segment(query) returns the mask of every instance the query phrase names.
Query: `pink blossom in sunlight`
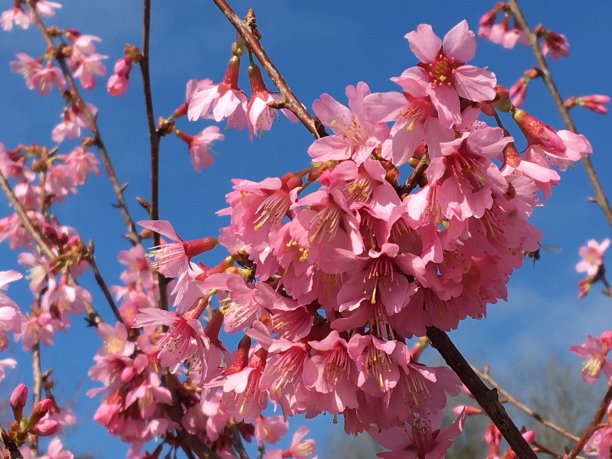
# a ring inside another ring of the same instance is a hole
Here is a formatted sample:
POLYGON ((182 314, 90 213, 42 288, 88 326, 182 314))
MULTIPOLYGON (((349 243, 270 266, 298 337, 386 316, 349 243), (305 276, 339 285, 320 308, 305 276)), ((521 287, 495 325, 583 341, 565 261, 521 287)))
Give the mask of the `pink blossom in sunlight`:
POLYGON ((585 381, 589 383, 594 383, 602 373, 608 379, 608 383, 612 385, 612 362, 607 356, 608 352, 612 349, 612 331, 604 331, 598 339, 588 334, 585 343, 578 345, 574 345, 570 347, 571 351, 580 357, 586 360, 582 369, 582 376, 585 381))
POLYGON ((196 171, 199 172, 204 168, 210 167, 213 163, 213 159, 210 153, 211 146, 214 141, 220 141, 224 140, 224 135, 220 133, 219 127, 215 126, 208 126, 195 136, 191 136, 186 134, 181 131, 177 131, 177 136, 188 144, 189 155, 193 166, 196 171))
POLYGON ((143 227, 160 234, 170 239, 172 243, 164 243, 152 248, 148 256, 154 258, 154 262, 150 265, 167 277, 176 277, 188 269, 188 261, 193 257, 203 252, 210 250, 215 247, 217 243, 216 239, 208 237, 187 241, 183 241, 176 233, 170 222, 163 220, 142 220, 137 223, 143 227))
POLYGON ((189 121, 194 121, 200 118, 208 119, 211 118, 218 122, 226 118, 228 119, 228 124, 238 130, 242 129, 247 125, 246 108, 247 101, 245 94, 238 87, 238 77, 240 62, 239 57, 233 56, 229 61, 226 73, 223 81, 218 84, 213 84, 208 80, 204 80, 194 86, 190 94, 188 94, 188 108, 187 113, 189 121))
POLYGON ((589 240, 586 245, 579 248, 579 253, 582 258, 580 262, 576 264, 576 270, 578 273, 585 272, 589 276, 595 276, 603 263, 603 255, 610 245, 610 239, 606 238, 600 243, 593 239, 589 240))
POLYGON ((464 64, 475 56, 476 44, 474 35, 465 20, 452 28, 445 36, 443 40, 434 34, 432 27, 426 23, 418 25, 416 31, 409 32, 405 37, 408 41, 412 50, 420 61, 417 66, 407 70, 402 74, 402 78, 411 78, 427 85, 427 93, 437 110, 440 121, 445 127, 459 124, 461 120, 460 97, 471 101, 480 102, 492 100, 496 96, 495 87, 497 81, 495 75, 487 70, 464 64))

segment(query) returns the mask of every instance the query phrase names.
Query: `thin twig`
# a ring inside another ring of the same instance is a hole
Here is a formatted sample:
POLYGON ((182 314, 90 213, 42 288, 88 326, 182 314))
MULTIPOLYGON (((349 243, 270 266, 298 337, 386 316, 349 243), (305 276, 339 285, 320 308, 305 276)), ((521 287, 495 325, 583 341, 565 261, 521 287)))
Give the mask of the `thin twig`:
POLYGON ((567 457, 571 459, 575 458, 583 448, 586 443, 596 430, 601 427, 599 425, 612 400, 612 386, 609 387, 591 421, 585 429, 577 443, 574 446, 567 457))
POLYGON ((415 168, 402 186, 399 191, 399 195, 402 196, 408 195, 419 183, 420 179, 430 163, 429 157, 425 153, 415 168))
MULTIPOLYGON (((118 206, 128 229, 128 239, 135 245, 139 243, 140 239, 124 198, 123 193, 124 187, 120 184, 104 143, 95 117, 90 111, 80 93, 64 56, 59 52, 55 52, 54 56, 68 84, 73 100, 84 115, 94 136, 94 142, 99 152, 118 202, 118 206)), ((28 6, 32 17, 41 32, 46 45, 51 49, 56 49, 53 39, 40 17, 35 7, 33 7, 32 0, 25 0, 28 6)))
MULTIPOLYGON (((538 38, 530 29, 520 8, 517 0, 509 0, 509 4, 518 24, 527 37, 533 52, 538 63, 540 74, 567 129, 577 134, 576 128, 572 120, 548 68, 545 58, 538 44, 538 38)), ((587 155, 586 157, 580 158, 595 194, 595 199, 602 211, 610 226, 612 226, 612 209, 590 159, 587 155)))
POLYGON ((275 66, 270 59, 249 25, 240 19, 225 0, 212 0, 223 13, 245 41, 249 49, 257 58, 263 67, 269 77, 278 89, 283 99, 283 106, 293 112, 296 116, 306 128, 316 139, 327 135, 322 125, 316 121, 314 117, 307 111, 291 90, 275 66))
POLYGON ((90 241, 88 245, 88 252, 87 260, 96 281, 98 285, 106 299, 110 307, 118 322, 125 324, 116 304, 108 287, 97 266, 95 259, 94 250, 94 246, 93 241, 90 241))
POLYGON ((545 426, 566 438, 575 442, 579 440, 578 436, 553 423, 534 410, 528 407, 513 396, 491 377, 487 372, 479 370, 473 367, 472 367, 477 375, 496 389, 507 401, 545 426))
POLYGON ((11 187, 3 173, 0 170, 0 187, 4 193, 15 212, 18 216, 24 228, 44 255, 51 260, 57 255, 52 251, 43 235, 37 227, 35 227, 21 204, 16 197, 11 187))
POLYGON ((527 443, 499 400, 496 390, 488 388, 476 374, 445 332, 435 327, 429 326, 427 330, 427 335, 433 347, 435 347, 447 363, 459 377, 504 437, 513 451, 517 454, 520 459, 537 459, 536 455, 527 443))
POLYGON ((535 441, 532 441, 532 444, 536 452, 540 452, 556 458, 558 459, 562 459, 563 455, 559 453, 535 441))
MULTIPOLYGON (((32 348, 32 365, 33 387, 33 404, 37 404, 41 401, 42 385, 41 354, 40 356, 40 342, 37 338, 32 348)), ((31 436, 30 449, 35 458, 38 454, 38 435, 34 434, 31 436)), ((40 297, 37 301, 40 302, 40 297)))
MULTIPOLYGON (((144 0, 143 9, 143 21, 142 54, 138 62, 140 67, 143 84, 143 88, 150 145, 150 159, 151 175, 150 190, 151 198, 150 205, 148 206, 150 220, 159 220, 159 169, 160 135, 156 128, 152 93, 149 67, 150 53, 150 33, 151 11, 151 0, 144 0)), ((160 301, 160 307, 166 310, 168 305, 167 292, 167 282, 165 277, 161 273, 157 272, 157 277, 158 293, 160 301)), ((153 232, 153 246, 159 246, 161 242, 160 234, 153 232)))

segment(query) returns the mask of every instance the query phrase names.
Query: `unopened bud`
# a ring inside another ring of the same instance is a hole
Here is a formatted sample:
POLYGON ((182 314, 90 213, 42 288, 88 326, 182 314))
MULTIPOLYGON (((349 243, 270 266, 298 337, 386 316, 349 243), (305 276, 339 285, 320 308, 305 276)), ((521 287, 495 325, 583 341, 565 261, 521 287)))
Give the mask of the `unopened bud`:
POLYGON ((10 405, 12 409, 14 415, 14 419, 17 421, 21 420, 23 416, 23 409, 27 401, 28 391, 28 387, 24 384, 18 384, 13 391, 10 397, 10 405))
POLYGON ((520 109, 513 110, 513 118, 518 126, 525 136, 530 145, 539 145, 546 150, 552 153, 564 153, 566 148, 562 140, 551 127, 520 109))
POLYGON ((54 403, 52 399, 47 398, 35 404, 32 410, 32 415, 31 413, 30 420, 31 424, 35 424, 47 414, 52 407, 53 407, 54 403))

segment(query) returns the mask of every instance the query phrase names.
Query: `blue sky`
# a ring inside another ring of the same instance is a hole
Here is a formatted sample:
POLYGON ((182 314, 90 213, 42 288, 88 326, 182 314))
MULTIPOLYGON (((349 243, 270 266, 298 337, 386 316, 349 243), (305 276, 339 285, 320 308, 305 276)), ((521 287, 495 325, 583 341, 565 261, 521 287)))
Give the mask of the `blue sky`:
MULTIPOLYGON (((345 102, 344 86, 365 80, 374 92, 395 89, 389 79, 416 62, 402 36, 422 22, 431 23, 440 36, 464 17, 475 30, 479 16, 494 3, 485 1, 439 2, 370 2, 310 0, 306 2, 241 0, 230 3, 240 15, 249 7, 255 8, 264 46, 293 90, 307 107, 324 91, 345 102)), ((581 166, 566 173, 545 208, 537 208, 532 221, 544 232, 544 242, 561 247, 560 253, 544 254, 538 263, 527 262, 511 279, 508 302, 491 306, 486 321, 465 320, 451 336, 474 365, 488 363, 501 374, 512 360, 543 359, 552 354, 573 360, 579 372, 579 361, 568 355, 568 345, 582 342, 587 333, 597 335, 612 324, 609 301, 595 291, 585 300, 577 301, 577 249, 590 238, 603 239, 611 233, 596 206, 584 202, 591 192, 581 166)), ((270 132, 250 143, 246 132, 227 131, 226 141, 215 144, 215 165, 199 174, 193 172, 184 144, 172 138, 162 140, 160 216, 171 221, 184 239, 213 234, 227 222, 213 214, 225 205, 224 196, 229 190, 232 176, 257 180, 307 166, 306 150, 312 138, 302 127, 283 120, 270 132)), ((216 81, 222 77, 235 31, 209 1, 187 1, 154 3, 152 27, 152 76, 156 115, 168 115, 183 101, 185 84, 188 79, 209 77, 216 81)), ((612 94, 609 28, 612 4, 605 0, 591 1, 588 8, 576 8, 574 1, 523 2, 527 19, 568 35, 571 55, 550 65, 563 96, 597 93, 612 94)), ((97 403, 83 396, 92 385, 86 375, 99 340, 77 317, 67 333, 56 335, 57 346, 42 351, 43 368, 53 368, 58 398, 68 403, 78 395, 79 425, 65 440, 74 451, 91 453, 100 458, 115 458, 126 449, 117 441, 111 441, 90 419, 97 403)), ((42 98, 26 89, 20 76, 8 72, 8 62, 21 50, 37 57, 44 51, 40 35, 34 29, 0 34, 0 82, 0 141, 8 147, 35 142, 51 146, 50 131, 58 121, 62 103, 58 94, 42 98)), ((133 71, 129 93, 120 98, 112 98, 103 91, 104 84, 85 96, 99 108, 101 130, 121 181, 130 183, 125 195, 135 219, 146 218, 134 196, 148 196, 148 146, 139 73, 133 71)), ((61 221, 77 227, 83 239, 95 240, 100 269, 110 284, 117 283, 120 267, 114 257, 129 245, 119 235, 125 230, 119 212, 110 205, 115 199, 105 176, 92 178, 79 195, 55 209, 61 221)), ((59 26, 72 27, 104 38, 97 51, 108 56, 109 69, 126 43, 140 44, 141 2, 65 0, 56 18, 59 26)), ((610 119, 577 109, 572 113, 580 131, 588 137, 594 148, 593 161, 608 192, 612 189, 612 161, 608 138, 612 125, 610 119)), ((487 66, 496 73, 500 83, 510 86, 535 61, 526 47, 509 51, 480 40, 474 65, 487 66)), ((540 82, 531 83, 525 109, 560 129, 561 122, 540 82)), ((30 379, 28 356, 0 387, 0 397, 4 399, 17 381, 30 379)), ((329 416, 309 423, 317 440, 323 445, 331 425, 329 416)), ((0 269, 16 268, 15 255, 4 246, 0 247, 0 269)), ((105 318, 111 317, 90 278, 84 278, 105 318)), ((11 287, 14 298, 26 306, 28 299, 25 284, 11 287)), ((193 135, 205 126, 202 122, 188 123, 182 120, 178 127, 193 135)), ((9 7, 13 1, 0 0, 0 11, 9 7)), ((2 199, 1 214, 8 212, 2 199)), ((428 356, 438 359, 433 350, 428 356)))

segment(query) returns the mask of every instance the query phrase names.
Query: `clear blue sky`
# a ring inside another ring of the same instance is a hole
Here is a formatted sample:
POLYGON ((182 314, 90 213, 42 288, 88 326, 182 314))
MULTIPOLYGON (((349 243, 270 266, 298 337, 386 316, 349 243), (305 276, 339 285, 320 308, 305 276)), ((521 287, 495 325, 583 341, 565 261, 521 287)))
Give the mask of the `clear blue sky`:
MULTIPOLYGON (((230 2, 241 15, 254 6, 265 48, 302 102, 308 107, 324 91, 344 102, 344 86, 365 80, 375 92, 394 89, 389 79, 416 62, 402 36, 421 22, 431 23, 439 36, 465 17, 475 30, 480 16, 494 1, 430 2, 371 2, 310 0, 306 2, 241 0, 230 2)), ((590 238, 610 237, 610 230, 595 205, 584 203, 591 190, 580 165, 565 175, 546 207, 536 210, 533 221, 544 232, 544 242, 562 247, 561 253, 545 254, 535 266, 529 260, 511 279, 508 302, 491 306, 486 321, 465 321, 451 336, 473 364, 491 363, 494 374, 512 360, 541 359, 549 355, 567 355, 569 345, 582 342, 587 333, 597 335, 612 324, 609 301, 595 291, 585 300, 578 302, 574 266, 578 260, 577 249, 590 238)), ((215 165, 199 174, 193 171, 183 143, 171 138, 163 139, 161 155, 161 217, 172 221, 180 235, 188 238, 214 234, 226 222, 213 214, 222 207, 233 176, 255 180, 302 168, 309 163, 305 151, 312 138, 301 126, 282 121, 270 132, 250 143, 246 132, 226 132, 226 141, 215 144, 215 165)), ((183 99, 186 80, 207 77, 217 81, 222 77, 235 31, 208 0, 187 0, 179 2, 154 2, 151 64, 156 115, 168 115, 183 99)), ((552 63, 552 71, 564 96, 598 93, 612 94, 612 55, 609 32, 612 3, 606 0, 592 0, 587 8, 579 8, 574 1, 523 1, 528 20, 566 34, 570 42, 571 57, 552 63)), ((53 368, 58 400, 68 404, 78 397, 78 425, 64 441, 75 452, 90 453, 99 458, 121 457, 125 448, 89 420, 97 404, 83 395, 92 385, 86 375, 100 341, 77 317, 66 334, 56 335, 57 346, 42 351, 43 368, 53 368)), ((19 143, 51 145, 50 131, 59 118, 62 105, 58 94, 43 98, 25 88, 20 76, 8 72, 8 63, 20 50, 35 56, 42 54, 44 44, 34 29, 0 34, 1 107, 0 139, 9 149, 19 143)), ((101 130, 121 180, 130 183, 125 194, 135 219, 146 218, 134 198, 148 195, 148 145, 139 74, 134 71, 129 92, 120 99, 106 95, 103 82, 87 98, 99 108, 101 130)), ((120 267, 115 258, 118 251, 129 246, 120 236, 124 228, 118 211, 110 206, 114 199, 106 176, 92 178, 78 196, 55 210, 63 223, 76 226, 84 240, 95 240, 99 267, 110 283, 117 283, 120 267)), ((108 56, 109 69, 127 42, 140 45, 141 2, 65 0, 57 16, 57 24, 103 37, 97 51, 108 56)), ((573 115, 579 130, 588 137, 594 148, 593 161, 608 192, 612 192, 612 160, 608 137, 612 127, 611 119, 576 109, 573 115)), ((491 67, 502 84, 510 85, 535 61, 526 47, 509 51, 480 40, 474 64, 491 67)), ((540 82, 531 83, 525 109, 560 129, 560 120, 540 82)), ((0 386, 0 397, 5 399, 16 381, 31 379, 27 355, 0 386)), ((331 425, 329 417, 308 423, 322 447, 320 457, 326 457, 324 446, 331 425)), ((4 246, 0 247, 0 269, 18 268, 15 255, 4 246)), ((85 278, 100 311, 110 320, 103 301, 91 278, 85 278)), ((10 289, 15 299, 26 305, 29 300, 24 284, 10 289)), ((205 124, 181 122, 178 127, 194 135, 205 124)), ((13 1, 0 0, 0 11, 9 7, 13 1)), ((2 216, 8 211, 2 200, 2 216)), ((9 349, 0 358, 12 355, 9 349)), ((581 363, 574 359, 577 372, 581 363)), ((438 359, 433 351, 427 356, 438 359)))

